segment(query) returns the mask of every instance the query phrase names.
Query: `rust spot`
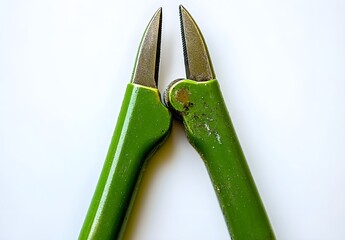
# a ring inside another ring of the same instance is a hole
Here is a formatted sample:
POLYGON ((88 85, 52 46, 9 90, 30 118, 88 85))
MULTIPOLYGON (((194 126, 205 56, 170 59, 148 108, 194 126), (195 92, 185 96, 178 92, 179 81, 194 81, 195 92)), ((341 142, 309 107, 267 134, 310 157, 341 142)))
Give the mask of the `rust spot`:
POLYGON ((177 101, 184 105, 185 106, 189 104, 189 100, 190 92, 185 88, 181 88, 181 89, 177 91, 175 96, 177 101))
POLYGON ((190 103, 190 98, 189 100, 191 94, 187 88, 181 88, 176 92, 175 97, 178 102, 183 105, 183 109, 181 113, 183 115, 188 115, 190 107, 192 107, 194 105, 191 101, 190 103))

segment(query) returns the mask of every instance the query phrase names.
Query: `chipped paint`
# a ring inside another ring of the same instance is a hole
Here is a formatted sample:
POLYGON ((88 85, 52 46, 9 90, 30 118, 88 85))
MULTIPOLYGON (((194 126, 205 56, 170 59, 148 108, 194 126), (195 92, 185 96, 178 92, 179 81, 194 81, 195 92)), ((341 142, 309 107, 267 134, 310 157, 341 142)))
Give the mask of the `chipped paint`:
POLYGON ((218 132, 215 132, 215 135, 218 143, 221 144, 222 144, 220 134, 219 136, 218 132))
POLYGON ((204 123, 204 125, 208 133, 208 135, 211 135, 211 131, 209 125, 206 123, 204 123))

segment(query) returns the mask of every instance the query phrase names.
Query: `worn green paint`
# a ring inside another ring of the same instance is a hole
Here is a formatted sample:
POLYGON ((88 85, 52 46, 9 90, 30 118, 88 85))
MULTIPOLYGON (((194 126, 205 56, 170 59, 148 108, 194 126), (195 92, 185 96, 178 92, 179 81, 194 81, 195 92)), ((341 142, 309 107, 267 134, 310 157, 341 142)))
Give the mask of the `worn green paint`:
POLYGON ((198 82, 191 80, 180 80, 171 86, 167 94, 169 106, 173 111, 181 117, 184 123, 187 136, 190 142, 199 153, 204 161, 209 173, 229 230, 232 239, 237 240, 264 240, 275 239, 274 234, 245 159, 230 118, 225 104, 217 81, 213 80, 198 82))
POLYGON ((167 109, 161 102, 159 93, 157 89, 129 83, 126 90, 122 106, 108 152, 89 210, 80 234, 79 239, 98 240, 117 239, 120 235, 126 222, 136 190, 136 185, 140 182, 141 174, 147 158, 157 149, 166 138, 170 131, 171 125, 171 115, 167 109))

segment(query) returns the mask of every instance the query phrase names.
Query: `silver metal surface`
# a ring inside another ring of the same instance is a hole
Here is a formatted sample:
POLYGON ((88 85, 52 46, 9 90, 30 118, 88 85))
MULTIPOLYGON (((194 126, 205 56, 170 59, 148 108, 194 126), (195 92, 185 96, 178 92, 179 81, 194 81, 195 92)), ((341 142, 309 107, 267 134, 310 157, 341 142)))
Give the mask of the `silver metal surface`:
POLYGON ((161 35, 162 23, 162 8, 159 8, 154 15, 148 25, 145 31, 139 47, 135 64, 132 76, 131 82, 153 88, 157 88, 158 80, 159 65, 160 55, 161 35))
POLYGON ((192 17, 184 7, 181 4, 179 8, 180 12, 180 18, 183 47, 185 65, 186 75, 188 79, 199 81, 204 81, 216 78, 206 44, 200 30, 192 17))

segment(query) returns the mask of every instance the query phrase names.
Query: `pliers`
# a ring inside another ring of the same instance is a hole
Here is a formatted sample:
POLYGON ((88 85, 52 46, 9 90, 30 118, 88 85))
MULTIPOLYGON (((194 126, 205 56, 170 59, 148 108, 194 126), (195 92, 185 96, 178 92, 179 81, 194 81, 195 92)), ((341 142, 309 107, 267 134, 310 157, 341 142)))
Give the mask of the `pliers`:
POLYGON ((243 240, 276 239, 242 151, 221 93, 220 87, 216 78, 205 41, 196 23, 184 7, 179 7, 186 76, 186 79, 179 79, 170 84, 164 95, 165 106, 161 100, 160 94, 157 88, 159 67, 162 21, 162 8, 156 12, 145 30, 138 52, 131 81, 127 87, 117 123, 100 177, 96 189, 78 239, 119 239, 123 233, 135 195, 147 161, 168 136, 172 125, 172 114, 183 121, 188 140, 200 155, 206 166, 216 193, 232 239, 243 240))

